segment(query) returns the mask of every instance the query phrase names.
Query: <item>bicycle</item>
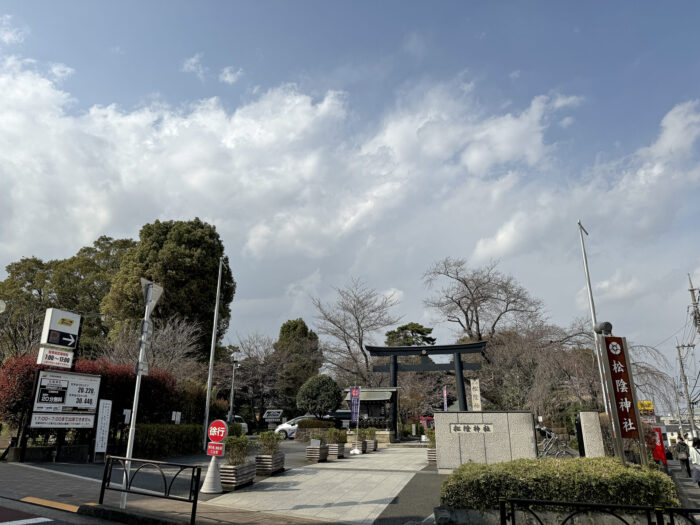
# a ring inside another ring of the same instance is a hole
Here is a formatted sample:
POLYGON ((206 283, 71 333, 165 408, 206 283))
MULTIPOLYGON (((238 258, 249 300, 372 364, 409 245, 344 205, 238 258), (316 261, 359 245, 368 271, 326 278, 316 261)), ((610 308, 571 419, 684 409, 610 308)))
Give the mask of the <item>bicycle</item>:
POLYGON ((545 439, 538 445, 538 457, 570 458, 578 457, 562 440, 561 440, 551 431, 543 427, 537 427, 541 434, 545 435, 545 439))

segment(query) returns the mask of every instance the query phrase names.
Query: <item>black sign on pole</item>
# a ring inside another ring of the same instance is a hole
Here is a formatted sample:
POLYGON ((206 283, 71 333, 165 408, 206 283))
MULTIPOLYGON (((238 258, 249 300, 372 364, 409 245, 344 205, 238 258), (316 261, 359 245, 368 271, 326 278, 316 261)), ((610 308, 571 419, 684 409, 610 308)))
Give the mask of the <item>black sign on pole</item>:
POLYGON ((75 335, 60 331, 56 330, 49 330, 48 333, 47 343, 72 349, 76 348, 78 339, 75 335))

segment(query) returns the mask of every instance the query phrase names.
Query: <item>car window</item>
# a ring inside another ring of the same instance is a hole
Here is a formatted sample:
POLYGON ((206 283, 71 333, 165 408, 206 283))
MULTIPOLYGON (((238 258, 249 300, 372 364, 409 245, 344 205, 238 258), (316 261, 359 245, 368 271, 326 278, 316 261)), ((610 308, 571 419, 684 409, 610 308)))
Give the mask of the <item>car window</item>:
POLYGON ((234 416, 234 421, 240 423, 244 422, 243 421, 242 417, 240 416, 234 416))

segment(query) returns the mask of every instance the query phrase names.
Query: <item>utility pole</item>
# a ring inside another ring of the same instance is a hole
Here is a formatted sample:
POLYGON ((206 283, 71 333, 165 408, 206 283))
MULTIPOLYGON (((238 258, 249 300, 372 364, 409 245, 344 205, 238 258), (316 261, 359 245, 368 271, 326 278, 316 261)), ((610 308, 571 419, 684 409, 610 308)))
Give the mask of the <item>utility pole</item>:
POLYGON ((695 427, 694 412, 689 393, 687 379, 684 368, 684 363, 681 350, 686 348, 690 349, 695 347, 695 345, 687 344, 682 345, 677 345, 678 357, 680 365, 681 377, 683 384, 689 416, 692 439, 697 436, 695 427))
POLYGON ((204 420, 203 449, 205 452, 207 448, 207 431, 209 423, 209 413, 213 375, 213 370, 217 337, 218 321, 220 294, 222 276, 223 256, 221 256, 219 263, 217 289, 212 338, 210 352, 210 358, 208 374, 205 413, 204 420))
POLYGON ((693 284, 689 273, 688 276, 690 286, 689 290, 691 295, 691 299, 692 303, 691 304, 693 312, 693 317, 694 325, 700 334, 700 310, 698 306, 698 302, 695 294, 696 290, 693 286, 693 284))

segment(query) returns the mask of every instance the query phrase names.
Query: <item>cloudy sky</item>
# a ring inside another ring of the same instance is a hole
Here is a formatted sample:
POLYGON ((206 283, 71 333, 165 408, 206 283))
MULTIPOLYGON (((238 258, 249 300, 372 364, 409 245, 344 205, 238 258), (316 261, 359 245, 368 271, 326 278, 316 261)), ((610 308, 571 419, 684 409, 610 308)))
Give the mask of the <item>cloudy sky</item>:
POLYGON ((590 233, 586 240, 598 314, 635 343, 658 345, 671 357, 677 340, 687 342, 688 272, 700 286, 699 216, 700 176, 700 35, 696 27, 700 7, 695 3, 607 3, 377 2, 58 2, 4 1, 0 10, 0 267, 25 256, 65 259, 101 235, 135 238, 141 225, 156 220, 201 218, 215 225, 223 238, 238 284, 229 338, 257 331, 274 336, 284 320, 301 316, 314 325, 310 295, 328 299, 354 275, 380 291, 394 291, 402 300, 395 313, 436 328, 440 344, 454 342, 454 333, 424 308, 423 272, 433 261, 448 256, 466 258, 475 266, 494 259, 545 304, 550 321, 564 325, 588 313, 577 225, 579 218, 590 233))

